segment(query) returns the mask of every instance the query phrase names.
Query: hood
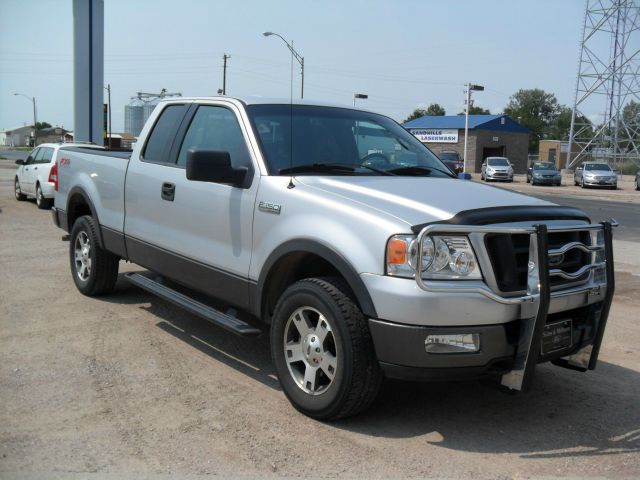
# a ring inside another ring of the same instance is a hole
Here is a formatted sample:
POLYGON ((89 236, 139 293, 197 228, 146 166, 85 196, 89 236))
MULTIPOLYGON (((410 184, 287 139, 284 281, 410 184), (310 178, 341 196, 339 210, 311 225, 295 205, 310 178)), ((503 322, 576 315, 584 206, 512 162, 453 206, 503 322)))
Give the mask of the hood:
POLYGON ((559 170, 549 169, 534 169, 533 172, 534 176, 535 174, 550 175, 559 175, 560 171, 559 170))
POLYGON ((419 224, 449 219, 462 211, 489 207, 512 206, 537 206, 554 204, 525 195, 471 181, 446 178, 375 176, 377 177, 348 177, 298 176, 297 181, 309 187, 323 191, 383 212, 397 218, 411 226, 419 224))

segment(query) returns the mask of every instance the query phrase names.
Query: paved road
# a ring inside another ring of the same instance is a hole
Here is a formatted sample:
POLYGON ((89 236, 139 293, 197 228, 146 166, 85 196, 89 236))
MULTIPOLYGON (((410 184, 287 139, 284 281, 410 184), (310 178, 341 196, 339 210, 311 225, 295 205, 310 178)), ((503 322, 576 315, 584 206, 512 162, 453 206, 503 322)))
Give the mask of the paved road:
POLYGON ((4 157, 6 159, 14 161, 18 159, 26 159, 29 153, 29 151, 12 150, 4 149, 0 149, 0 157, 4 157))
POLYGON ((619 222, 621 226, 614 233, 615 238, 621 240, 636 241, 640 241, 640 203, 627 203, 586 199, 571 197, 560 197, 556 195, 538 195, 537 193, 536 197, 559 204, 580 208, 588 214, 593 221, 599 221, 613 218, 619 222))

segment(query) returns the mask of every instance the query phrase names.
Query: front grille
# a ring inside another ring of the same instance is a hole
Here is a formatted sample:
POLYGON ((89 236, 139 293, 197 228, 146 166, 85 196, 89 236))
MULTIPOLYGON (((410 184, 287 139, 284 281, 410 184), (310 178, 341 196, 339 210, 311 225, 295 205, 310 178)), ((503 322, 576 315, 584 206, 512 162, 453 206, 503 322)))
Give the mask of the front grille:
MULTIPOLYGON (((492 265, 498 288, 501 292, 509 293, 527 290, 527 280, 530 236, 526 234, 490 234, 485 237, 486 248, 492 265)), ((591 254, 577 249, 571 249, 561 257, 550 258, 550 269, 559 269, 571 274, 584 266, 591 263, 591 254)), ((571 242, 580 242, 586 245, 591 245, 590 234, 584 230, 575 232, 554 232, 548 234, 548 244, 549 250, 557 249, 571 242)), ((555 276, 550 277, 550 288, 565 287, 586 281, 589 275, 588 271, 579 278, 570 280, 555 276)))

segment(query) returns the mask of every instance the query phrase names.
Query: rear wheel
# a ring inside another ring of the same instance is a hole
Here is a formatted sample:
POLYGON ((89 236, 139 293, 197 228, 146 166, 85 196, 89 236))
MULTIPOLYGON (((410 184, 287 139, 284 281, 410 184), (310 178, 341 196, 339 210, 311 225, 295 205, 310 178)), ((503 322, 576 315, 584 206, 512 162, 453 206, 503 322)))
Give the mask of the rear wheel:
POLYGON ((634 182, 634 186, 636 191, 640 190, 640 183, 638 182, 638 178, 636 178, 634 182))
POLYGON ((276 305, 271 328, 271 347, 272 357, 284 392, 294 407, 301 412, 316 419, 331 420, 356 414, 368 408, 375 398, 380 386, 382 375, 374 350, 366 319, 358 307, 350 297, 350 289, 338 278, 309 278, 295 283, 286 290, 276 305))
POLYGON ((14 182, 14 191, 15 197, 17 201, 22 201, 26 200, 27 196, 26 195, 22 193, 18 177, 16 175, 14 182))
POLYGON ((83 295, 94 296, 105 294, 112 291, 117 279, 119 262, 119 258, 111 253, 101 248, 98 241, 97 226, 93 218, 89 216, 82 216, 75 221, 70 236, 70 263, 72 275, 77 288, 83 295))
POLYGON ((50 209, 52 205, 52 204, 51 200, 44 197, 40 184, 37 184, 36 191, 36 203, 38 208, 41 209, 50 209))

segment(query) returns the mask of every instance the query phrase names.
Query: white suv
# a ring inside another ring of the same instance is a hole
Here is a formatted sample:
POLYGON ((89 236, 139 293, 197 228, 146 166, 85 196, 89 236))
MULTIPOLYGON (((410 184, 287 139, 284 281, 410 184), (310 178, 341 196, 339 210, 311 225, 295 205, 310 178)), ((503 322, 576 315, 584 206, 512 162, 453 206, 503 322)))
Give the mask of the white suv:
MULTIPOLYGON (((32 150, 26 160, 18 160, 14 163, 19 166, 14 180, 15 194, 15 198, 19 201, 35 197, 38 208, 43 209, 48 209, 52 207, 55 191, 54 187, 57 173, 57 168, 56 163, 59 150, 64 147, 83 146, 87 146, 86 144, 64 143, 45 143, 32 150)), ((94 148, 102 148, 95 145, 94 148)))

